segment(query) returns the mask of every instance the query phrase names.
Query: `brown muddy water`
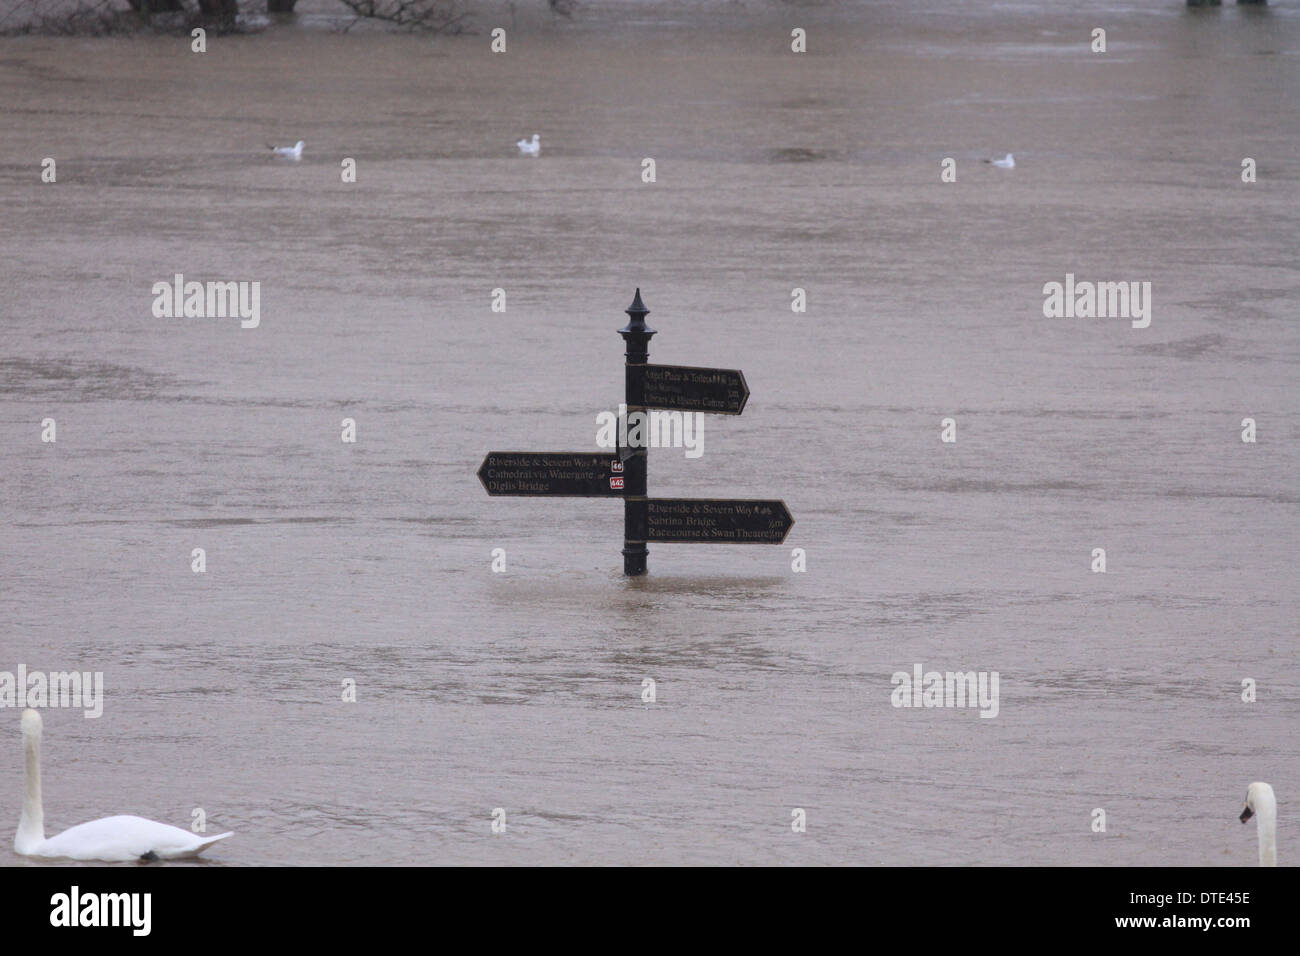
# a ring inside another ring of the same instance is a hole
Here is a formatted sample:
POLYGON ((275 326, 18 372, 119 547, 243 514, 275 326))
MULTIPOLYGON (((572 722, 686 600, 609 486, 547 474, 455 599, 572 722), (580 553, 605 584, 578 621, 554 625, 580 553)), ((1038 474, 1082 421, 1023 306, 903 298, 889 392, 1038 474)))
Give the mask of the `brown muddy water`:
MULTIPOLYGON (((487 34, 433 39, 295 23, 210 42, 201 56, 181 37, 0 39, 0 670, 103 671, 103 717, 46 711, 44 784, 48 831, 117 812, 235 832, 208 865, 500 863, 1255 864, 1255 832, 1236 821, 1249 781, 1271 781, 1281 802, 1280 862, 1300 860, 1296 571, 1300 19, 1295 5, 1193 12, 1165 3, 856 4, 811 8, 616 5, 510 33, 506 55, 490 54, 487 34), (474 473, 489 449, 595 450, 595 415, 621 400, 624 309, 639 285, 651 311, 651 361, 744 369, 752 394, 742 417, 708 417, 702 457, 651 450, 651 495, 783 498, 798 522, 783 546, 651 545, 647 579, 621 577, 621 506, 612 500, 488 498, 474 473), (260 320, 154 317, 152 284, 173 278, 259 281, 260 320), (892 673, 925 670, 999 672, 999 712, 892 707, 892 673), (1121 318, 1044 318, 1044 283, 1081 280, 1151 282, 1150 327, 1121 318), (270 160, 263 143, 306 141, 300 164, 270 160), (519 157, 514 140, 540 132, 540 158, 519 157), (808 54, 789 52, 792 27, 808 29, 808 54), (1088 51, 1092 27, 1107 29, 1108 52, 1088 51), (342 418, 356 419, 357 443, 340 442, 342 418), (57 183, 41 183, 42 158, 56 159, 57 183), (939 182, 944 157, 956 159, 957 182, 939 182), (791 312, 792 288, 806 289, 807 313, 791 312), (1014 170, 979 162, 1013 151, 1014 170)), ((23 792, 18 712, 1 708, 0 818, 15 827, 23 792)))

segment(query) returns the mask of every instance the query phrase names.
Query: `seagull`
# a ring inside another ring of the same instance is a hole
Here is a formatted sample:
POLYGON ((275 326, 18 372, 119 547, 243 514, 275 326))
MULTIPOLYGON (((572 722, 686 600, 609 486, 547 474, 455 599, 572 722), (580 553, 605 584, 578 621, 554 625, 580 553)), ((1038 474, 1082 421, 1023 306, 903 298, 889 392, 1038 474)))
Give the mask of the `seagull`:
POLYGON ((989 163, 998 168, 1010 169, 1015 167, 1015 163, 1013 154, 1009 153, 1003 159, 984 159, 984 163, 989 163))
POLYGON ((534 133, 531 140, 523 139, 519 140, 516 144, 522 154, 537 157, 540 153, 540 139, 539 134, 534 133))
POLYGON ((293 147, 283 146, 279 147, 268 144, 268 148, 272 150, 273 154, 276 158, 285 159, 293 161, 300 161, 304 145, 304 142, 300 140, 293 147))

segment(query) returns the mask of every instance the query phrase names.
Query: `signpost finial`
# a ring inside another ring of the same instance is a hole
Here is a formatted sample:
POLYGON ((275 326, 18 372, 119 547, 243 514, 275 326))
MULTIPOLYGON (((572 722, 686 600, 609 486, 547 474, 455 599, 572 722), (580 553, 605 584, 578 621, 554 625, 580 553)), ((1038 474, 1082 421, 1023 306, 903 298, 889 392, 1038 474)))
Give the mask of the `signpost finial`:
POLYGON ((645 324, 645 317, 649 312, 642 300, 639 287, 636 287, 633 303, 624 311, 629 317, 629 323, 622 329, 618 331, 623 334, 642 334, 648 337, 656 332, 645 324))
POLYGON ((639 287, 636 287, 633 304, 625 311, 630 315, 638 312, 642 317, 650 311, 644 305, 642 301, 639 287))

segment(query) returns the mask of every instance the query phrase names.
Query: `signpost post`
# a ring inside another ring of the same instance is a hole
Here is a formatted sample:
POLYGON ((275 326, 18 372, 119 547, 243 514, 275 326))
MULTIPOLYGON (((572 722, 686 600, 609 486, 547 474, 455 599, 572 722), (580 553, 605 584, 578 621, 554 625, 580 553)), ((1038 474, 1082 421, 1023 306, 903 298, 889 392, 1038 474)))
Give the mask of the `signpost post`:
MULTIPOLYGON (((671 543, 783 543, 794 520, 781 500, 648 498, 646 428, 628 431, 641 436, 640 445, 619 447, 615 452, 489 452, 477 474, 489 496, 573 496, 622 498, 624 506, 624 575, 637 576, 647 572, 648 541, 671 543)), ((648 364, 648 344, 655 331, 644 322, 649 311, 643 304, 638 287, 631 306, 625 311, 630 320, 619 332, 625 340, 625 403, 627 416, 653 409, 740 415, 750 394, 741 370, 648 364)))
MULTIPOLYGON (((645 574, 647 570, 647 476, 648 450, 644 441, 646 429, 641 429, 643 440, 641 445, 622 449, 626 480, 624 492, 624 574, 629 577, 645 574)), ((645 394, 649 339, 657 332, 646 325, 645 318, 649 310, 643 305, 638 287, 633 302, 626 311, 630 321, 619 331, 625 342, 625 394, 626 414, 630 417, 634 412, 645 413, 645 394)))

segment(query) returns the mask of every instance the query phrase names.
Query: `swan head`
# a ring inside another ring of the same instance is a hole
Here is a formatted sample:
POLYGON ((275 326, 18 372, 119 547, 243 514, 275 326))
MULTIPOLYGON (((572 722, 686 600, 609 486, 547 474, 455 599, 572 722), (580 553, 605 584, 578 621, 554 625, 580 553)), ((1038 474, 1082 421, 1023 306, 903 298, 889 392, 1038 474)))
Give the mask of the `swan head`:
POLYGON ((1240 822, 1244 824, 1258 812, 1262 812, 1266 814, 1276 806, 1275 796, 1271 787, 1268 783, 1260 782, 1252 782, 1249 786, 1243 810, 1239 818, 1240 822))
POLYGON ((304 141, 299 140, 295 145, 295 150, 301 150, 304 145, 304 141))

